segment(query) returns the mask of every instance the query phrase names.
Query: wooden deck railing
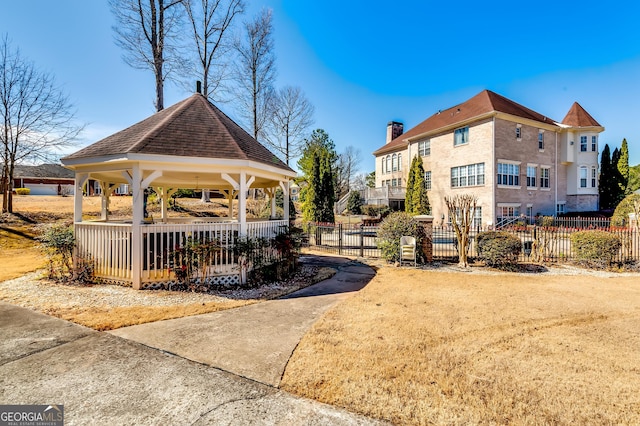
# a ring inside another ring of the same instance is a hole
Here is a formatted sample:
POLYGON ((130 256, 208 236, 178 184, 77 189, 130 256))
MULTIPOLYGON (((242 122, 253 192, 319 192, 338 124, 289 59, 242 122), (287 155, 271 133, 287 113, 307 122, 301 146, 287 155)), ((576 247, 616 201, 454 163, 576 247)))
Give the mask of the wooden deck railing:
MULTIPOLYGON (((148 224, 141 226, 141 282, 159 282, 173 280, 173 274, 170 270, 173 266, 171 253, 178 248, 182 247, 187 239, 203 242, 214 242, 219 247, 209 259, 208 275, 229 275, 240 274, 233 253, 233 244, 239 233, 240 225, 236 222, 210 222, 206 223, 170 223, 148 224)), ((93 263, 95 276, 103 279, 126 283, 132 281, 132 225, 125 223, 88 222, 75 224, 75 231, 77 246, 77 255, 93 263)), ((289 224, 285 219, 247 223, 247 236, 254 238, 271 238, 276 235, 289 224)))

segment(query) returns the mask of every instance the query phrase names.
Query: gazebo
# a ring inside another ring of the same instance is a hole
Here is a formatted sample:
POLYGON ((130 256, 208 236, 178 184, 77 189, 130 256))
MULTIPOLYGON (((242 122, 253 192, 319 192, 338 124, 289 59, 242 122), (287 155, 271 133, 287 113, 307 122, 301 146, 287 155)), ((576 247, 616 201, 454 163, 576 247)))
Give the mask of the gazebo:
POLYGON ((182 101, 62 159, 63 165, 75 172, 74 226, 79 257, 92 260, 95 275, 103 280, 130 286, 138 289, 156 286, 173 280, 169 253, 189 235, 219 242, 221 248, 209 268, 209 282, 230 284, 240 282, 240 272, 231 248, 238 237, 271 237, 289 224, 289 181, 297 174, 202 95, 197 93, 182 101), (169 218, 167 212, 169 197, 179 188, 186 189, 205 188, 218 191, 230 201, 227 217, 169 218), (132 217, 127 220, 109 220, 109 200, 114 190, 122 184, 128 184, 132 194, 132 217), (246 208, 247 192, 253 188, 261 188, 271 197, 271 220, 247 219, 246 208), (102 203, 100 220, 83 221, 83 187, 89 178, 100 183, 102 203), (158 195, 162 212, 160 218, 145 218, 145 191, 151 187, 158 195), (275 221, 275 191, 281 187, 284 195, 284 219, 275 221), (238 200, 237 216, 233 217, 232 202, 238 200))

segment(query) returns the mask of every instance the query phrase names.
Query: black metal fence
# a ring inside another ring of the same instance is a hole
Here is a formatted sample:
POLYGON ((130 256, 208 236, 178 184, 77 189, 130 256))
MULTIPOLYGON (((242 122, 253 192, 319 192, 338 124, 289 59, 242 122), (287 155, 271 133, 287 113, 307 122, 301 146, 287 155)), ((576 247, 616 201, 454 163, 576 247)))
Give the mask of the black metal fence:
MULTIPOLYGON (((558 263, 571 261, 574 256, 571 245, 571 233, 584 230, 605 230, 619 237, 622 245, 614 261, 623 263, 633 261, 640 261, 640 234, 635 227, 612 227, 607 220, 596 218, 559 218, 552 223, 544 224, 550 226, 530 225, 513 225, 500 230, 517 236, 522 241, 523 247, 519 258, 519 262, 558 263)), ((307 223, 304 227, 309 246, 314 249, 338 254, 365 257, 381 257, 376 244, 378 226, 365 226, 361 224, 319 224, 307 223)), ((445 226, 433 227, 432 238, 432 247, 433 259, 437 261, 458 261, 458 247, 456 235, 453 226, 445 226)), ((477 246, 475 242, 478 234, 491 229, 487 228, 475 228, 470 231, 469 257, 477 257, 477 246)))

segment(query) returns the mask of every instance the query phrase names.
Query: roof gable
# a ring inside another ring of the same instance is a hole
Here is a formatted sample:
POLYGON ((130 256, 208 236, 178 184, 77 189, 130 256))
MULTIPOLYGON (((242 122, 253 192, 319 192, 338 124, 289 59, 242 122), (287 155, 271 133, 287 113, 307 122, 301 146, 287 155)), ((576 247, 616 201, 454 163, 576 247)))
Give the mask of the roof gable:
POLYGON ((551 119, 489 90, 484 90, 468 100, 460 104, 445 110, 439 111, 424 121, 374 152, 374 155, 394 151, 407 145, 407 139, 426 133, 431 132, 454 125, 478 117, 494 112, 500 112, 519 117, 547 124, 555 124, 554 120, 551 119))
POLYGON ((190 97, 143 120, 123 130, 101 140, 64 158, 63 160, 98 157, 131 153, 181 156, 206 158, 248 160, 254 161, 291 171, 289 167, 245 131, 202 95, 196 93, 190 97))
POLYGON ((602 127, 578 102, 574 102, 569 111, 565 117, 561 123, 572 127, 602 127))

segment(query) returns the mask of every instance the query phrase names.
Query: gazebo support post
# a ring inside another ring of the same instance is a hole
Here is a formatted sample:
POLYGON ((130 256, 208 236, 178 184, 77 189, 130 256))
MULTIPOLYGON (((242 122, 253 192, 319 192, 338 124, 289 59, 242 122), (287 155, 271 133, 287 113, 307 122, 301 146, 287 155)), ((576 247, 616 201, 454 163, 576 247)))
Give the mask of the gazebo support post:
POLYGON ((284 198, 283 202, 284 218, 282 219, 289 221, 290 216, 289 207, 290 201, 289 186, 290 184, 288 180, 283 182, 281 180, 280 185, 283 191, 284 198))
POLYGON ((246 208, 247 186, 246 172, 244 170, 240 172, 240 185, 238 197, 238 212, 239 234, 241 236, 247 236, 246 208))
POLYGON ((133 212, 132 223, 132 275, 132 287, 135 289, 141 289, 141 282, 142 264, 141 260, 142 251, 141 224, 144 218, 143 207, 143 190, 141 186, 142 178, 142 173, 138 164, 134 164, 131 179, 133 200, 132 201, 133 212))
POLYGON ((83 204, 83 188, 89 176, 88 173, 76 173, 75 176, 74 206, 74 223, 82 222, 83 204))

